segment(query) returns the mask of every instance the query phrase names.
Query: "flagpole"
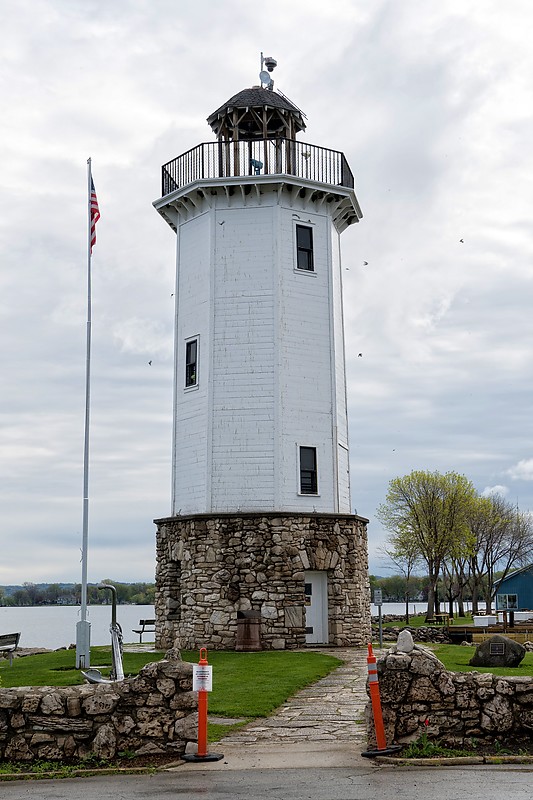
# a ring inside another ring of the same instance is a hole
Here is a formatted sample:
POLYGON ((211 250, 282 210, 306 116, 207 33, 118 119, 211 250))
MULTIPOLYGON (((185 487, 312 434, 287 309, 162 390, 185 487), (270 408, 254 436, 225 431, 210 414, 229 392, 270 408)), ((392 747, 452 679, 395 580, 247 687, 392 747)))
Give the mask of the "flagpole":
POLYGON ((84 431, 83 488, 82 555, 81 559, 82 569, 81 592, 81 615, 76 627, 76 667, 87 669, 90 665, 90 623, 87 619, 87 577, 88 543, 89 489, 89 440, 90 418, 90 377, 91 355, 92 289, 91 283, 92 217, 91 201, 92 185, 91 158, 87 162, 87 179, 88 183, 87 200, 88 211, 87 270, 87 315, 86 338, 85 420, 84 431))

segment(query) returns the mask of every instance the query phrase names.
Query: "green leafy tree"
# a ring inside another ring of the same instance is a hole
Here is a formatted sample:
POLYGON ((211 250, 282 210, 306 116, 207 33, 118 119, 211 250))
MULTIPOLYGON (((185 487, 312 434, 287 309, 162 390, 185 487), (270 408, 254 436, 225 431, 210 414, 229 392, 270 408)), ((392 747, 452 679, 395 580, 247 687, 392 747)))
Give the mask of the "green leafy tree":
POLYGON ((470 529, 468 523, 468 515, 476 495, 473 485, 466 477, 454 472, 445 473, 422 471, 413 471, 408 475, 394 479, 390 482, 385 502, 378 509, 377 516, 391 533, 389 543, 392 551, 405 557, 416 552, 427 567, 429 582, 427 619, 431 618, 439 611, 437 586, 444 559, 469 552, 471 545, 470 529))

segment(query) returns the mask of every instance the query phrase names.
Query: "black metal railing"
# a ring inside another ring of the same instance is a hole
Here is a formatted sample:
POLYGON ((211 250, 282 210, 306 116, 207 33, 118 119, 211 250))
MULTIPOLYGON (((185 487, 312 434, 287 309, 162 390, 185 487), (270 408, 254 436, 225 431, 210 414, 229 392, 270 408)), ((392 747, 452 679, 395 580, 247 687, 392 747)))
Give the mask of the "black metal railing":
POLYGON ((219 141, 201 144, 162 166, 162 196, 169 194, 197 180, 260 175, 272 175, 285 174, 321 183, 354 188, 354 178, 343 153, 314 145, 290 139, 279 138, 248 141, 219 141))

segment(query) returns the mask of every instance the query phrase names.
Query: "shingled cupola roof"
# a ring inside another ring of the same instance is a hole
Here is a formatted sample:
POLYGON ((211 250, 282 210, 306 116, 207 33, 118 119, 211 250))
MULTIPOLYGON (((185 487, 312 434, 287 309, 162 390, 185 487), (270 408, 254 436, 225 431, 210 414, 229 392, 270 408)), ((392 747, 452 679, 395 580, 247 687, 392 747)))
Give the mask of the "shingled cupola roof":
POLYGON ((289 99, 279 93, 262 87, 256 86, 237 93, 207 118, 208 123, 219 139, 230 140, 247 140, 261 138, 295 138, 296 133, 305 130, 304 114, 289 99))

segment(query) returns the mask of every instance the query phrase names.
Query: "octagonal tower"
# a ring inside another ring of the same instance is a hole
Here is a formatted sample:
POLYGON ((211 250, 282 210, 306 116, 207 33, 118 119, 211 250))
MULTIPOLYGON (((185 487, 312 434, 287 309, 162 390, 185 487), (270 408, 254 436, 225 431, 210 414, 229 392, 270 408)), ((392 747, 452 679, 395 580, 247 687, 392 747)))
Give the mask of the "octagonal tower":
POLYGON ((158 520, 156 617, 158 644, 168 647, 178 635, 183 646, 231 647, 239 644, 239 619, 254 616, 262 647, 295 647, 307 643, 364 644, 369 634, 366 520, 351 513, 340 250, 340 233, 361 218, 350 169, 342 153, 296 140, 296 135, 305 129, 304 113, 269 84, 240 91, 207 118, 217 140, 197 146, 162 167, 162 197, 153 205, 177 234, 172 516, 158 520))

